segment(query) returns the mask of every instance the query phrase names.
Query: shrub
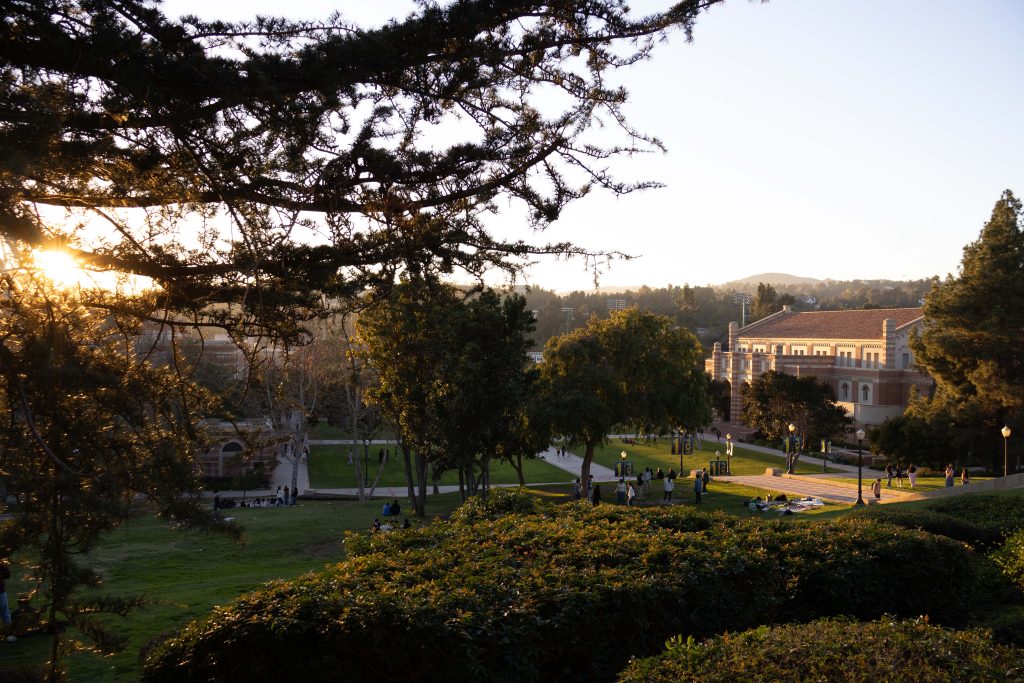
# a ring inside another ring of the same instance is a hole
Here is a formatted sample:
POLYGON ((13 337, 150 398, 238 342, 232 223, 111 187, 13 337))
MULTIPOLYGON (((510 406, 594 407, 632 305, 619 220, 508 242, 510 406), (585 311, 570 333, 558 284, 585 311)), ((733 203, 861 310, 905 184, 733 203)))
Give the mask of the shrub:
POLYGON ((1024 531, 1017 531, 1007 538, 1002 548, 995 552, 992 556, 993 561, 1008 578, 1019 588, 1024 588, 1024 531))
POLYGON ((473 496, 460 506, 451 516, 456 523, 468 524, 478 520, 495 519, 508 514, 514 513, 525 514, 536 513, 547 507, 538 497, 530 494, 524 489, 519 488, 513 489, 499 488, 490 491, 487 497, 473 496))
POLYGON ((985 526, 962 520, 949 515, 930 510, 910 509, 900 507, 872 505, 852 511, 851 516, 871 519, 910 529, 918 529, 966 543, 977 549, 989 549, 998 546, 1002 539, 1002 534, 997 527, 985 526))
POLYGON ((1024 528, 1024 502, 1020 495, 972 494, 951 497, 937 500, 928 505, 931 510, 982 526, 993 527, 1008 533, 1024 528))
POLYGON ((277 581, 194 623, 156 648, 145 664, 144 681, 340 680, 501 681, 611 679, 631 655, 650 656, 674 633, 707 635, 769 623, 843 614, 872 619, 886 611, 908 616, 923 614, 954 623, 966 613, 973 587, 971 553, 962 545, 940 537, 861 520, 789 524, 784 521, 729 520, 679 507, 655 511, 574 505, 561 514, 506 515, 493 520, 477 514, 424 528, 362 539, 346 563, 290 582, 277 581), (907 591, 906 586, 943 585, 943 591, 907 591))
POLYGON ((621 683, 643 682, 650 683, 686 681, 727 682, 746 680, 773 681, 977 681, 1020 680, 1024 673, 1024 650, 992 643, 988 632, 979 630, 953 631, 933 626, 922 620, 895 622, 884 619, 867 624, 840 620, 822 620, 802 625, 764 627, 738 634, 720 636, 696 645, 692 639, 673 638, 668 644, 666 652, 655 658, 633 661, 619 677, 621 683))

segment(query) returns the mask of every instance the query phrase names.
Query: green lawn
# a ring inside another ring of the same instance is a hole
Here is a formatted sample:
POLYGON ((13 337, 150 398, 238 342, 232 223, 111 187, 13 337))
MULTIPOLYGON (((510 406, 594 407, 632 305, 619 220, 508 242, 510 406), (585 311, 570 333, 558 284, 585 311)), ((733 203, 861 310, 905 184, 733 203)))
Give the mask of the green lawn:
MULTIPOLYGON (((293 578, 344 559, 342 531, 367 531, 380 510, 380 501, 362 503, 345 501, 327 502, 304 501, 294 508, 259 508, 224 511, 246 526, 246 543, 239 545, 221 536, 173 531, 149 516, 136 518, 106 536, 88 564, 102 571, 105 592, 121 595, 145 595, 151 604, 124 619, 111 622, 130 636, 128 648, 123 654, 101 658, 85 653, 73 654, 69 660, 73 681, 137 681, 139 648, 163 632, 177 628, 242 594, 256 589, 269 580, 293 578)), ((46 662, 51 641, 43 636, 29 636, 10 644, 0 642, 0 672, 14 665, 46 662)), ((457 493, 427 498, 427 515, 447 515, 460 503, 457 493)), ((29 589, 16 566, 15 579, 7 582, 9 599, 29 589)))
MULTIPOLYGON (((348 465, 348 446, 337 446, 313 445, 310 450, 308 465, 311 488, 318 489, 343 488, 353 488, 358 486, 354 465, 348 465)), ((571 481, 571 474, 542 460, 529 459, 524 462, 524 476, 528 484, 549 483, 571 481)), ((391 447, 392 456, 384 467, 377 484, 379 487, 406 486, 406 480, 403 460, 395 455, 396 447, 391 447)), ((492 484, 518 484, 518 477, 511 465, 500 463, 491 463, 490 478, 492 484)), ((370 463, 367 481, 372 482, 377 474, 379 445, 370 448, 370 463)), ((458 474, 454 471, 448 471, 441 476, 440 485, 458 485, 458 474)))
MULTIPOLYGON (((918 476, 914 490, 910 488, 909 479, 904 478, 902 491, 928 491, 945 488, 945 477, 941 475, 923 477, 918 476)), ((885 473, 874 470, 864 470, 863 479, 865 487, 869 486, 871 481, 881 477, 883 488, 886 488, 886 478, 885 473)), ((857 477, 842 477, 835 480, 856 485, 857 477)), ((977 476, 972 478, 972 482, 990 481, 993 477, 977 476)), ((894 477, 891 488, 900 490, 894 477)), ((960 487, 959 477, 955 478, 955 486, 960 487)))
MULTIPOLYGON (((595 450, 595 462, 613 469, 616 463, 621 460, 620 454, 624 449, 627 454, 627 461, 633 462, 634 472, 641 471, 648 466, 655 470, 660 467, 667 473, 669 468, 680 469, 680 455, 671 455, 671 440, 662 439, 654 446, 624 444, 620 439, 613 439, 595 450)), ((784 467, 785 462, 784 458, 749 450, 737 445, 731 460, 731 470, 734 475, 744 475, 763 474, 767 467, 784 467)), ((714 459, 716 450, 721 453, 721 459, 725 459, 725 444, 711 440, 704 440, 704 448, 696 450, 695 454, 682 456, 684 474, 688 475, 691 470, 707 467, 710 460, 714 459)), ((821 468, 798 461, 794 473, 801 474, 821 473, 821 468)), ((582 449, 577 449, 578 454, 582 454, 582 449)))

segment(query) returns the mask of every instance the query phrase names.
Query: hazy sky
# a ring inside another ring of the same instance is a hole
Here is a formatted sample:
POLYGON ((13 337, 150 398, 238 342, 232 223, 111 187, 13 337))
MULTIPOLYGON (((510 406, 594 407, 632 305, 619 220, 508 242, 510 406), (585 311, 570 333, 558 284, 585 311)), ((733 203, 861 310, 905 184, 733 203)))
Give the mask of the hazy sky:
MULTIPOLYGON (((920 278, 956 272, 964 245, 974 240, 1004 188, 1024 195, 1024 42, 1024 3, 1019 0, 844 0, 774 0, 769 3, 734 1, 712 8, 696 25, 693 43, 686 44, 678 34, 657 49, 652 60, 620 73, 633 98, 627 109, 635 126, 662 139, 669 152, 613 162, 620 179, 657 179, 667 187, 621 198, 594 194, 571 207, 541 241, 569 240, 591 248, 626 251, 639 258, 614 264, 601 278, 601 285, 714 284, 768 271, 821 278, 920 278)), ((225 1, 174 0, 164 3, 165 13, 236 19, 261 14, 322 18, 336 8, 348 19, 369 25, 409 12, 407 0, 267 0, 225 1)), ((540 263, 529 271, 530 283, 560 290, 592 287, 592 277, 577 261, 540 263)), ((671 0, 639 0, 630 4, 638 14, 668 6, 671 0)), ((514 231, 509 219, 497 219, 495 230, 514 231)))

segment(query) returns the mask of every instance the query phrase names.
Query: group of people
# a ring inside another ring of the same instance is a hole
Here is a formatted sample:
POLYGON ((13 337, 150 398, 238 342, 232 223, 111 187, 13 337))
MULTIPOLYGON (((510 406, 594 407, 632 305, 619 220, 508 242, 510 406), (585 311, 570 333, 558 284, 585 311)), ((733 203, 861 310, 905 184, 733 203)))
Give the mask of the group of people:
MULTIPOLYGON (((944 472, 945 480, 945 487, 954 487, 955 470, 951 462, 947 466, 944 472)), ((970 473, 966 467, 963 467, 960 475, 961 485, 967 486, 970 482, 970 473)))
MULTIPOLYGON (((648 467, 636 476, 636 482, 628 481, 623 477, 619 479, 615 486, 616 500, 618 504, 633 506, 640 490, 645 495, 652 492, 652 480, 660 480, 663 493, 662 502, 671 503, 674 490, 676 486, 675 482, 679 475, 671 467, 667 474, 659 467, 656 471, 648 467)), ((593 475, 590 475, 588 487, 584 488, 580 478, 576 479, 573 486, 573 500, 580 500, 585 496, 594 505, 598 505, 601 501, 601 487, 593 482, 593 475)), ((703 495, 708 493, 707 487, 711 477, 705 467, 697 475, 694 482, 695 504, 701 504, 703 495)))
POLYGON ((233 498, 222 498, 218 489, 214 491, 213 506, 215 510, 239 507, 245 508, 254 507, 293 507, 297 505, 297 487, 293 488, 286 486, 278 486, 275 495, 271 497, 256 497, 250 500, 243 500, 239 501, 233 498))
MULTIPOLYGON (((385 518, 383 522, 379 518, 375 518, 371 527, 371 533, 385 532, 393 529, 398 528, 398 518, 402 511, 400 503, 396 499, 391 502, 384 501, 382 508, 382 517, 385 518)), ((401 528, 406 529, 411 528, 411 524, 407 516, 402 524, 401 528)))
POLYGON ((911 462, 906 468, 900 463, 888 463, 885 469, 887 480, 887 486, 891 488, 894 477, 899 488, 903 488, 903 481, 904 477, 909 478, 910 488, 915 488, 917 479, 917 467, 911 462))

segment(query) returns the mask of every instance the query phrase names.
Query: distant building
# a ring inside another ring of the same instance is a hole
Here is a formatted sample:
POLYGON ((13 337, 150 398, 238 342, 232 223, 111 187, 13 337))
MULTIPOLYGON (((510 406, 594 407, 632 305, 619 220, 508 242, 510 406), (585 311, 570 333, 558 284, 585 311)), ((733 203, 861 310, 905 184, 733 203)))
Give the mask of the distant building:
POLYGON ((608 298, 606 301, 607 311, 624 310, 628 307, 628 303, 626 299, 612 298, 608 298))
POLYGON ((198 458, 203 476, 214 477, 237 477, 260 468, 268 474, 273 471, 278 461, 279 444, 284 441, 283 435, 273 429, 269 419, 244 420, 236 424, 226 422, 212 421, 203 423, 210 445, 198 458))
POLYGON ((543 358, 543 353, 540 351, 528 351, 527 353, 528 357, 532 360, 532 362, 536 364, 542 362, 543 358))
POLYGON ((742 328, 730 322, 727 350, 716 343, 705 367, 714 379, 729 381, 731 391, 730 418, 734 423, 742 421, 742 387, 770 370, 799 376, 812 375, 832 386, 839 401, 858 426, 878 425, 888 417, 902 414, 909 402, 914 387, 919 394, 928 394, 932 381, 928 375, 916 369, 909 341, 911 331, 921 325, 924 315, 920 308, 795 312, 787 305, 783 310, 742 328))

